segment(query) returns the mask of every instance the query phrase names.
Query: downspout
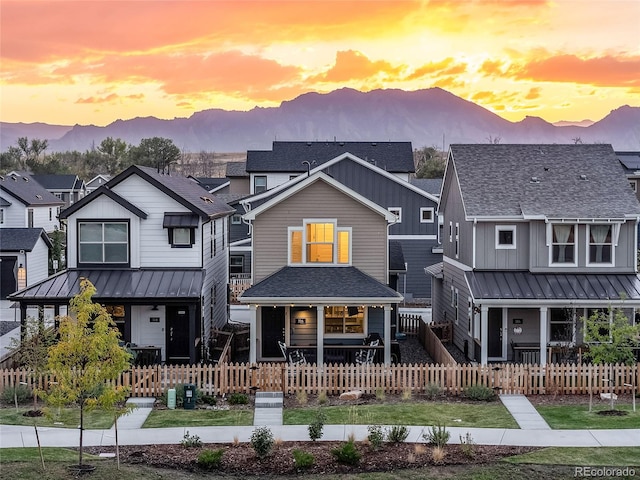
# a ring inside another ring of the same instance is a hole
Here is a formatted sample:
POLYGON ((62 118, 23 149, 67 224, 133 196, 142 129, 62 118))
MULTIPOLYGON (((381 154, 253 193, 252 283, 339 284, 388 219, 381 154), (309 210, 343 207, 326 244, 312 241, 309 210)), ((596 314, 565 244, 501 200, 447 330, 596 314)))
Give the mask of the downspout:
POLYGON ((475 271, 476 265, 476 236, 477 218, 474 218, 473 222, 472 231, 472 242, 473 246, 472 251, 472 267, 475 271))

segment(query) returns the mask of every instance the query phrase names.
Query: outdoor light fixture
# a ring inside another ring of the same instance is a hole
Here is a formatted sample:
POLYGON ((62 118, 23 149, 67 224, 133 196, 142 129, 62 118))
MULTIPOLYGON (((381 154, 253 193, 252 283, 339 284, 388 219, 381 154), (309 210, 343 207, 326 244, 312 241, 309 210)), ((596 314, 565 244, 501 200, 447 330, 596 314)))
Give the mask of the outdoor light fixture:
POLYGON ((19 264, 19 266, 17 272, 17 279, 18 289, 20 290, 26 288, 26 270, 23 265, 24 264, 19 264))

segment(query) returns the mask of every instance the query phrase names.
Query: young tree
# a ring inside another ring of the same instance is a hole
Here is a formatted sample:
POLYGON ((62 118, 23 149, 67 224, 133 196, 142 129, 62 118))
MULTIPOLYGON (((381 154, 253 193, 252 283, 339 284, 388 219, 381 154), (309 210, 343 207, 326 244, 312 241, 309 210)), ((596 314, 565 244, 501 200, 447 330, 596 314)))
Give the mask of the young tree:
POLYGON ((55 405, 77 404, 80 410, 79 468, 83 467, 83 445, 84 413, 99 406, 109 409, 126 398, 128 391, 125 387, 115 385, 115 381, 130 365, 130 355, 119 343, 119 332, 105 307, 91 300, 96 290, 89 280, 81 279, 80 292, 72 299, 70 308, 73 317, 65 317, 61 320, 59 330, 59 342, 49 349, 48 368, 55 377, 57 382, 45 396, 48 404, 55 405))
POLYGON ((633 365, 636 361, 633 348, 640 345, 640 324, 633 325, 621 309, 614 309, 610 317, 608 310, 597 310, 589 317, 585 319, 584 340, 589 345, 589 349, 585 354, 586 358, 595 364, 609 364, 610 368, 611 406, 613 410, 613 365, 617 363, 628 365, 633 365))

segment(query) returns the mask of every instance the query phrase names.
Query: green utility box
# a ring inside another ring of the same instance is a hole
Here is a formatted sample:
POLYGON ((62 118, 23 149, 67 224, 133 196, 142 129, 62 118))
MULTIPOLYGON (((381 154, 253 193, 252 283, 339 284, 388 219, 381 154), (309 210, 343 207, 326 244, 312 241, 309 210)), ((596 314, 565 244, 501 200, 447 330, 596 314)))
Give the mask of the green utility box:
POLYGON ((184 384, 184 399, 183 403, 184 409, 195 409, 196 399, 196 386, 193 384, 184 384))

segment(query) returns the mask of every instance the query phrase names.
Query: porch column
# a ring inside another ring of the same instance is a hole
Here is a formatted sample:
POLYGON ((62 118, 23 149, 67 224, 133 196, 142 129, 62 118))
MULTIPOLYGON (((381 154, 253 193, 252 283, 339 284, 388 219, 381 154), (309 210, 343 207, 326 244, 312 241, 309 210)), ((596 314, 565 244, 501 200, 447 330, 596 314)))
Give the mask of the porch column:
POLYGON ((540 307, 540 363, 539 361, 540 366, 545 366, 547 362, 547 324, 548 326, 547 317, 548 307, 540 307))
POLYGON ((480 333, 481 355, 481 365, 487 365, 488 361, 488 307, 484 305, 481 305, 480 333))
POLYGON ((195 305, 188 305, 189 327, 189 361, 192 366, 196 363, 196 348, 195 344, 196 334, 196 324, 195 305))
POLYGON ((317 335, 317 344, 316 365, 320 367, 323 365, 324 361, 323 355, 324 335, 324 305, 316 305, 317 335))
POLYGON ((384 364, 388 365, 391 364, 391 305, 384 305, 384 364))
POLYGON ((256 363, 257 355, 257 305, 249 305, 250 319, 250 337, 249 360, 250 364, 256 363))

